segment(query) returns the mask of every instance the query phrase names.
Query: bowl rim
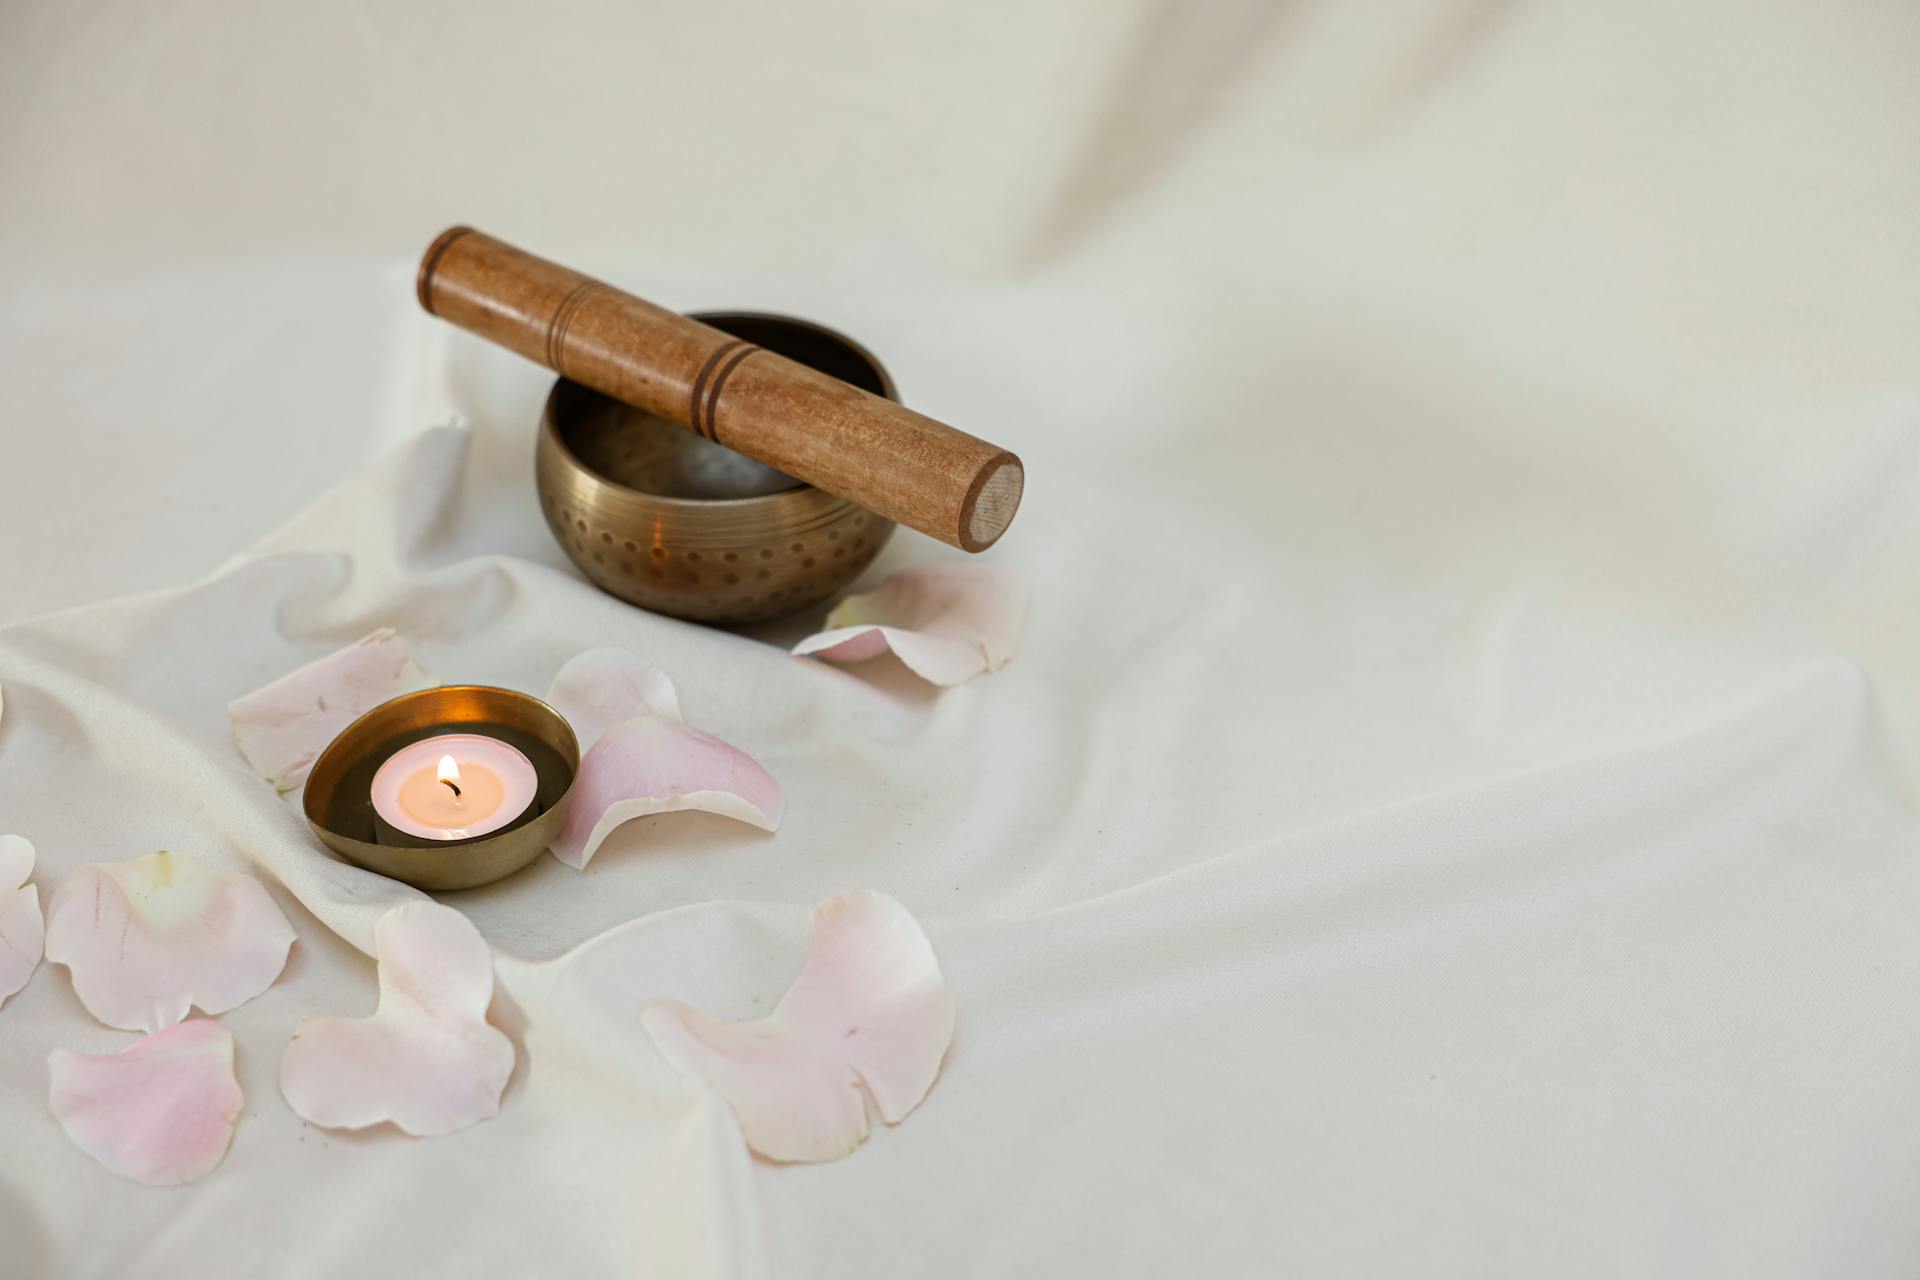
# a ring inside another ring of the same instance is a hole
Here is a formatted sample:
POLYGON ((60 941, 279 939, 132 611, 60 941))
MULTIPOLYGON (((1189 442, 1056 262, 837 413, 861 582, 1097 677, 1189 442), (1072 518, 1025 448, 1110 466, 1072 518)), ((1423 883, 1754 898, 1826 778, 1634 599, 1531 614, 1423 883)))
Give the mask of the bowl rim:
MULTIPOLYGON (((584 461, 568 444, 558 428, 557 400, 571 387, 617 404, 620 400, 562 375, 557 377, 542 406, 540 429, 541 440, 596 485, 649 504, 688 510, 740 509, 789 501, 813 502, 815 495, 831 504, 860 509, 857 504, 798 479, 791 487, 767 493, 734 498, 697 498, 656 494, 615 481, 584 461)), ((774 321, 818 334, 843 345, 868 366, 879 379, 884 397, 898 403, 898 389, 887 369, 867 347, 842 332, 824 324, 779 312, 748 310, 707 310, 687 313, 688 318, 717 327, 736 321, 774 321)))

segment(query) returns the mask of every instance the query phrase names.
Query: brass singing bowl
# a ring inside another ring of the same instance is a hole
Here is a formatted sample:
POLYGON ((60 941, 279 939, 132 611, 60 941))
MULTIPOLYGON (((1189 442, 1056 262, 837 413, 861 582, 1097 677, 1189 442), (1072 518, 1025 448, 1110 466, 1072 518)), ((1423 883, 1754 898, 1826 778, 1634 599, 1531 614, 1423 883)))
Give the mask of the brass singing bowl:
POLYGON ((534 861, 560 833, 580 756, 578 741, 566 719, 541 700, 519 692, 487 686, 455 684, 402 695, 371 710, 350 725, 325 750, 310 771, 303 796, 303 811, 316 835, 329 848, 352 863, 426 890, 447 891, 476 887, 505 877, 534 861), (371 797, 372 774, 393 752, 419 739, 450 732, 479 732, 505 740, 526 754, 536 768, 537 784, 531 817, 492 833, 457 841, 412 841, 395 845, 378 841, 371 797))
MULTIPOLYGON (((597 587, 643 608, 698 622, 731 625, 771 620, 818 604, 842 592, 880 552, 894 523, 667 421, 563 378, 556 382, 543 410, 536 454, 537 489, 548 525, 568 555, 597 587)), ((694 319, 889 399, 898 400, 892 379, 867 349, 831 329, 789 317, 749 312, 698 313, 694 319)))

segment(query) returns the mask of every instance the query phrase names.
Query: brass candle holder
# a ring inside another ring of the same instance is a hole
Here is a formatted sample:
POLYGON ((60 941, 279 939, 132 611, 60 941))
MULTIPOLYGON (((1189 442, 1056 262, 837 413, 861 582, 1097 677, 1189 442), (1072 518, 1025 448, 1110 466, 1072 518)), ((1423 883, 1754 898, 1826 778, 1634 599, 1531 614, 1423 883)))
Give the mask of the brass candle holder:
POLYGON ((580 757, 579 744, 568 721, 543 701, 519 692, 487 686, 453 684, 403 695, 372 709, 349 726, 325 750, 311 769, 303 797, 304 814, 321 842, 348 861, 425 890, 444 891, 472 888, 504 878, 534 861, 560 832, 580 757), (371 796, 372 775, 390 755, 411 743, 449 732, 479 733, 499 739, 519 749, 534 766, 537 779, 536 797, 524 815, 503 829, 467 839, 441 841, 403 835, 378 819, 371 796))

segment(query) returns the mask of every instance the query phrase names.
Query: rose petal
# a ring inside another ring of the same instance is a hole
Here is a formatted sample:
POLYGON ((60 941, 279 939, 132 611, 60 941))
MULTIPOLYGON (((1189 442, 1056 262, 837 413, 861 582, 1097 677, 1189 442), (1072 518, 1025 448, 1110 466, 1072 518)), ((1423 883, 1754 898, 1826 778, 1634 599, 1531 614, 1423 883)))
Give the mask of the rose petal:
POLYGON ((78 998, 99 1021, 116 1028, 154 1032, 182 1021, 194 1005, 213 1015, 232 1009, 270 987, 282 969, 296 934, 260 881, 249 875, 221 873, 182 853, 163 851, 130 860, 82 867, 59 886, 48 907, 45 947, 47 958, 68 967, 78 998))
POLYGON ((843 663, 864 661, 891 649, 909 669, 935 685, 950 686, 1000 667, 1016 656, 1027 609, 1027 590, 1021 577, 1009 567, 998 563, 940 563, 910 567, 887 578, 874 592, 846 598, 828 615, 828 630, 803 639, 791 652, 843 663))
POLYGON ((380 1003, 369 1018, 313 1017, 301 1022, 281 1062, 280 1087, 287 1102, 302 1119, 327 1128, 360 1129, 388 1121, 414 1136, 444 1135, 495 1115, 516 1059, 511 1040, 485 1020, 494 985, 492 951, 465 916, 451 908, 423 900, 389 910, 374 926, 380 1003))
POLYGON ((730 1024, 671 999, 656 1000, 643 1012, 643 1023, 664 1056, 679 1069, 706 1082, 729 1101, 753 1150, 778 1161, 822 1161, 846 1155, 866 1139, 868 1124, 862 1086, 888 1124, 897 1123, 925 1097, 938 1073, 954 1027, 954 1005, 929 942, 913 917, 896 900, 873 891, 837 894, 814 908, 812 944, 799 976, 767 1018, 730 1024))
POLYGON ((211 1020, 195 1019, 152 1034, 119 1053, 90 1056, 57 1050, 49 1055, 51 1109, 69 1138, 91 1157, 117 1174, 151 1185, 172 1186, 198 1179, 220 1164, 245 1098, 233 1072, 234 1041, 229 1033, 211 1020))
POLYGON ((35 852, 31 842, 18 835, 0 835, 0 1004, 23 988, 42 957, 44 941, 44 923, 36 886, 25 883, 34 868, 35 852))
POLYGON ((625 649, 602 648, 586 651, 568 662, 555 678, 545 700, 569 721, 584 752, 615 724, 640 715, 653 715, 675 721, 683 720, 673 683, 658 667, 625 649))
POLYGON ((625 649, 606 648, 587 651, 570 661, 557 676, 546 699, 569 720, 585 752, 574 784, 567 821, 551 849, 571 866, 584 867, 609 832, 631 818, 674 810, 703 809, 775 830, 785 807, 779 787, 757 762, 723 741, 683 723, 673 683, 655 666, 625 649))
POLYGON ((428 681, 412 659, 407 641, 390 629, 380 629, 342 650, 309 664, 229 704, 229 714, 238 747, 251 766, 282 792, 299 786, 324 748, 358 716, 402 693, 426 687, 428 681))
POLYGON ((583 869, 607 835, 625 821, 649 814, 698 808, 772 830, 777 829, 784 812, 784 799, 778 784, 754 759, 718 738, 680 722, 655 715, 640 715, 613 726, 588 750, 577 773, 564 826, 551 848, 560 861, 583 869))

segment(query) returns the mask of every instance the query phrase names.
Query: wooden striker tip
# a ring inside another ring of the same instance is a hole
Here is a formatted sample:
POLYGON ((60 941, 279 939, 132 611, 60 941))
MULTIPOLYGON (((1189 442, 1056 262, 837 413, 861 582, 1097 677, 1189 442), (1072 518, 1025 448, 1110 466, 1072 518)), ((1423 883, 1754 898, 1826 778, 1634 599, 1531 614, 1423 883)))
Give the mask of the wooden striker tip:
POLYGON ((980 470, 968 495, 961 519, 961 547, 970 552, 984 551, 995 543, 1009 527, 1018 509, 1024 490, 1024 468, 1018 457, 1010 452, 1003 452, 980 470))

